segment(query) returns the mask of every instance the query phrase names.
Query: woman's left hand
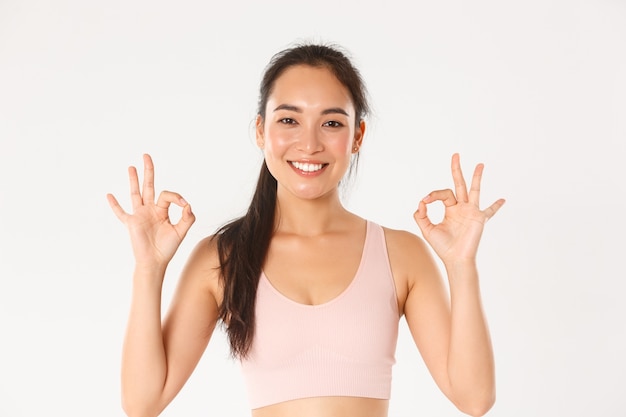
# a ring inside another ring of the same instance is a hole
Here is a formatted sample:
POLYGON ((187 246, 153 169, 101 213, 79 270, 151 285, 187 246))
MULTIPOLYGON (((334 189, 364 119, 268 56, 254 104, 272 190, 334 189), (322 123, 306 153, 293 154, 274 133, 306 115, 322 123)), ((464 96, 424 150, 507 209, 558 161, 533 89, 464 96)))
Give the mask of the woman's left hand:
POLYGON ((484 168, 484 164, 478 164, 474 171, 469 193, 461 170, 459 154, 455 153, 452 157, 452 173, 455 189, 454 193, 451 189, 433 191, 420 201, 418 209, 414 214, 414 218, 424 237, 445 264, 460 262, 474 262, 484 225, 500 208, 506 200, 500 199, 484 210, 480 210, 479 203, 481 176, 484 168), (433 224, 427 215, 427 205, 440 200, 445 206, 444 218, 439 224, 433 224))

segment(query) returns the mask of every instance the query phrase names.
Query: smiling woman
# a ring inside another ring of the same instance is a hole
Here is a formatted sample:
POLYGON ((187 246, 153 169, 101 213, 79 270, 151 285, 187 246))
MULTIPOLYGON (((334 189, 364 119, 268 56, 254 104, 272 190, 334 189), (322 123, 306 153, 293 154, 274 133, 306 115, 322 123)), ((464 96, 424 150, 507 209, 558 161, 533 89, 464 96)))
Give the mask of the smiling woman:
POLYGON ((282 193, 293 193, 302 198, 314 199, 337 191, 337 185, 345 173, 350 163, 351 155, 357 153, 363 138, 365 124, 358 120, 350 93, 328 68, 297 65, 284 70, 267 101, 266 108, 270 109, 269 114, 257 116, 257 143, 264 152, 265 161, 271 174, 278 182, 278 193, 282 198, 282 193))
POLYGON ((462 411, 478 417, 490 409, 495 399, 494 363, 489 333, 482 310, 475 258, 484 224, 505 202, 500 199, 482 211, 478 205, 483 164, 477 165, 468 190, 457 153, 451 158, 454 189, 436 190, 420 201, 414 217, 427 242, 445 265, 451 298, 425 241, 409 232, 382 227, 347 210, 341 203, 338 187, 359 152, 365 134, 368 109, 366 89, 357 70, 337 46, 305 44, 277 53, 267 68, 261 85, 255 139, 265 155, 256 189, 247 213, 198 242, 182 273, 165 320, 161 321, 160 302, 164 271, 195 219, 189 204, 178 193, 162 191, 155 202, 154 169, 151 157, 144 155, 144 180, 141 188, 135 167, 129 169, 133 213, 124 212, 113 195, 107 195, 112 209, 129 230, 136 263, 131 309, 123 352, 122 383, 124 409, 129 416, 156 416, 171 402, 194 370, 218 322, 225 327, 233 356, 240 359, 253 417, 387 416, 399 320, 404 315, 424 361, 442 392, 462 411), (426 205, 439 201, 445 206, 445 217, 438 225, 430 222, 426 205), (182 218, 173 225, 168 212, 172 204, 182 207, 182 218))

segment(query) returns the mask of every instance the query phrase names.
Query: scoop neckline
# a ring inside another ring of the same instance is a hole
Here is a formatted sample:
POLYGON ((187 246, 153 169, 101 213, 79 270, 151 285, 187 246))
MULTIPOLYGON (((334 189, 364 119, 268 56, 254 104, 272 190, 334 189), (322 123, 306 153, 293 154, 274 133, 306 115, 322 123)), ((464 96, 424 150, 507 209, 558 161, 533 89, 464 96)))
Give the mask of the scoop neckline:
POLYGON ((302 308, 320 308, 331 305, 345 296, 355 284, 359 277, 365 261, 365 255, 370 239, 370 232, 371 222, 366 219, 366 233, 360 260, 357 269, 349 283, 339 294, 324 303, 316 304, 307 304, 296 301, 284 294, 275 287, 266 275, 264 270, 261 271, 261 279, 277 296, 286 301, 302 308))

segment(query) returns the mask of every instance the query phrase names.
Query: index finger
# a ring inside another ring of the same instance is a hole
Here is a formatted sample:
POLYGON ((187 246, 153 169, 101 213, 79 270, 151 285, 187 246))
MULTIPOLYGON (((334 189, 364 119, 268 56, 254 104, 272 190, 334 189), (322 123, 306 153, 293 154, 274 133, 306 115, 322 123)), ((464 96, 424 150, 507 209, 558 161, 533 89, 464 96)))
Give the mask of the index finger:
POLYGON ((149 154, 144 154, 143 157, 144 169, 143 188, 142 192, 143 198, 143 203, 145 204, 149 202, 154 203, 155 192, 154 185, 154 167, 153 162, 149 154))
POLYGON ((468 200, 467 188, 462 172, 460 164, 460 157, 458 153, 454 153, 452 157, 452 161, 451 166, 453 179, 455 188, 455 192, 457 201, 467 202, 468 200))

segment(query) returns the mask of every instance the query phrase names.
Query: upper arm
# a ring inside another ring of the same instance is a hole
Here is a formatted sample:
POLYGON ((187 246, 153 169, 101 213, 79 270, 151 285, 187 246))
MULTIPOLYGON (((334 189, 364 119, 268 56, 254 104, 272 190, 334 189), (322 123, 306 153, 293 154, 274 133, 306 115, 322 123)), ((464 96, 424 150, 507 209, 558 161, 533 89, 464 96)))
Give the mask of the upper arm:
POLYGON ((447 370, 447 362, 450 343, 451 325, 451 317, 449 297, 446 286, 429 248, 422 238, 408 232, 387 229, 386 233, 389 256, 392 270, 398 291, 399 303, 405 316, 409 329, 424 362, 436 383, 445 394, 449 393, 449 380, 447 370))
POLYGON ((192 373, 204 352, 218 320, 219 280, 219 263, 214 241, 206 237, 195 246, 183 270, 163 324, 163 340, 167 362, 167 374, 164 387, 163 398, 165 404, 169 403, 179 391, 192 373))

